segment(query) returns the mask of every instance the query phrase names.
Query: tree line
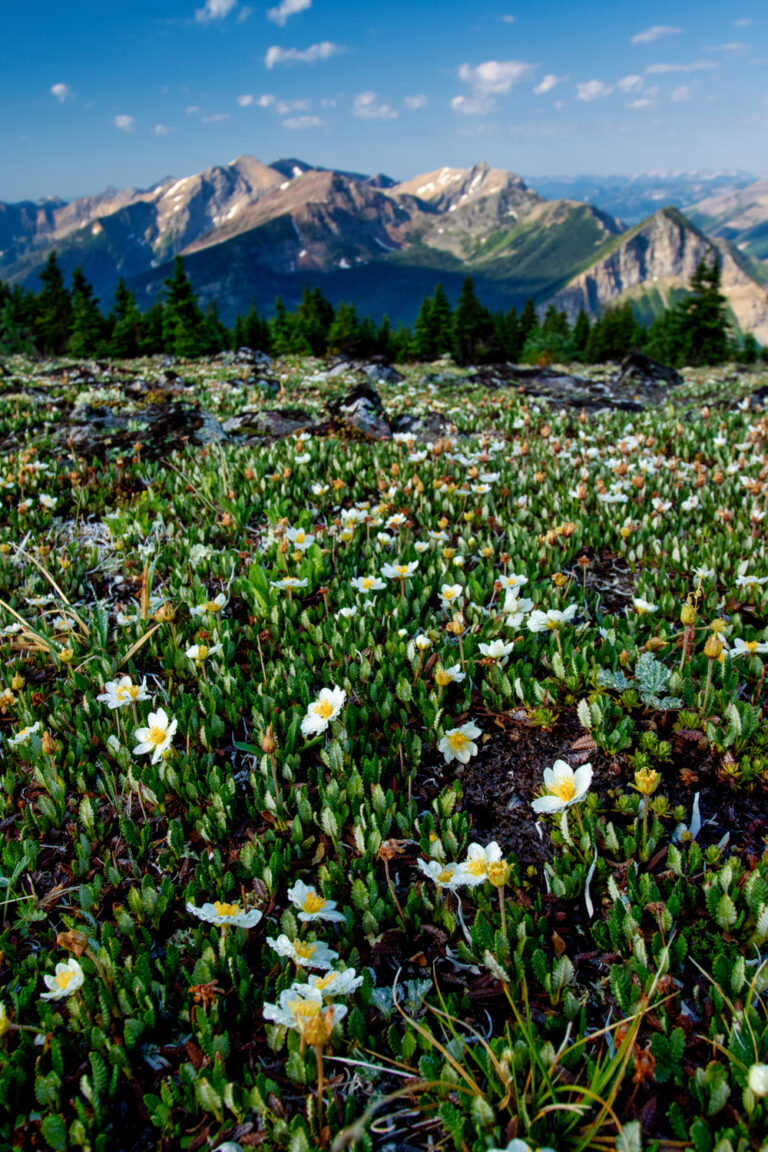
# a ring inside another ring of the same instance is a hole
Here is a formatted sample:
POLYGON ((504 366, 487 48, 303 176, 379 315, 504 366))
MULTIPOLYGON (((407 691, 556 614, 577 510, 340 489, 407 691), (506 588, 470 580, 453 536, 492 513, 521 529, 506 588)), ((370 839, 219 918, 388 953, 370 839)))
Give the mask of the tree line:
POLYGON ((156 303, 142 313, 131 290, 120 278, 111 311, 105 314, 80 267, 67 288, 53 251, 40 275, 40 292, 0 283, 0 354, 26 353, 51 356, 131 358, 162 353, 184 358, 212 355, 246 346, 276 355, 297 354, 324 356, 335 353, 362 358, 379 355, 392 361, 431 360, 450 354, 460 364, 512 361, 533 364, 616 361, 635 348, 670 366, 715 365, 731 359, 748 364, 768 357, 752 335, 734 332, 728 320, 727 303, 720 291, 720 263, 701 261, 685 297, 645 326, 639 322, 629 301, 606 309, 592 321, 583 309, 572 324, 565 313, 551 304, 541 317, 530 297, 521 310, 491 311, 478 300, 471 276, 466 278, 454 308, 440 284, 423 301, 413 327, 359 316, 353 303, 341 303, 335 308, 318 289, 306 287, 297 308, 290 313, 278 296, 272 317, 262 316, 253 306, 229 328, 220 319, 214 302, 202 310, 179 255, 156 303))

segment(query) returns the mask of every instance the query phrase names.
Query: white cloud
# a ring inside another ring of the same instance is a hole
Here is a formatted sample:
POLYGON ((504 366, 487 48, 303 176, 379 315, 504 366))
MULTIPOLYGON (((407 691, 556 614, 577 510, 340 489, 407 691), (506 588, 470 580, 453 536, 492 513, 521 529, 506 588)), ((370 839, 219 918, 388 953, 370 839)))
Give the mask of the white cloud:
POLYGON ((631 42, 635 44, 640 43, 651 43, 665 36, 681 34, 683 30, 682 28, 665 25, 655 25, 635 35, 631 38, 631 42))
POLYGON ((282 126, 288 129, 301 129, 319 127, 324 126, 324 121, 317 116, 309 115, 286 119, 282 122, 282 126))
POLYGON ((458 69, 459 78, 480 94, 507 94, 515 83, 528 77, 536 66, 519 61, 502 61, 490 60, 482 63, 474 68, 464 63, 458 69))
POLYGON ((199 23, 208 23, 214 20, 224 19, 237 4, 238 0, 205 0, 204 7, 195 11, 195 20, 199 23))
POLYGON ((655 106, 655 100, 649 97, 643 97, 631 102, 626 106, 632 109, 642 109, 655 106))
POLYGON ((716 45, 706 46, 704 50, 711 52, 721 52, 734 55, 743 54, 748 51, 747 45, 742 42, 727 42, 716 45))
POLYGON ((457 95, 451 99, 451 107, 456 112, 465 115, 483 115, 494 110, 496 106, 495 102, 492 97, 482 95, 470 96, 457 95))
POLYGON ((738 28, 742 28, 750 26, 752 24, 752 20, 749 18, 741 18, 734 21, 734 27, 738 28))
POLYGON ((672 90, 671 99, 674 102, 684 102, 690 99, 692 92, 692 88, 689 86, 680 86, 672 90))
POLYGON ((251 94, 243 94, 237 97, 237 102, 240 107, 249 107, 255 103, 255 97, 251 94))
POLYGON ((132 132, 135 125, 135 120, 132 116, 124 114, 119 114, 114 117, 114 125, 120 130, 128 132, 132 132))
POLYGON ((50 93, 61 103, 63 103, 72 96, 72 92, 68 85, 61 83, 55 83, 50 89, 50 93))
POLYGON ((278 6, 267 10, 267 18, 280 26, 284 26, 289 17, 311 7, 312 0, 281 0, 278 6))
POLYGON ((191 105, 186 107, 186 114, 191 116, 198 114, 200 110, 198 105, 191 105))
POLYGON ((540 83, 534 87, 533 91, 535 95, 542 95, 547 93, 553 89, 558 83, 562 82, 562 78, 552 74, 546 74, 540 83))
POLYGON ((265 64, 268 69, 272 69, 276 64, 292 62, 311 63, 321 59, 326 59, 344 50, 340 46, 328 41, 325 41, 312 45, 307 50, 301 50, 294 48, 285 49, 275 46, 269 48, 265 57, 265 64))
POLYGON ((230 117, 230 113, 219 113, 217 114, 212 114, 202 117, 202 123, 216 123, 228 120, 230 117))
POLYGON ((515 19, 515 15, 506 14, 501 17, 502 21, 506 23, 514 23, 515 19))
POLYGON ((246 5, 239 11, 236 19, 238 24, 244 23, 252 13, 252 9, 246 5))
POLYGON ((581 83, 577 85, 577 95, 579 100, 586 102, 590 102, 596 99, 608 96, 614 90, 599 80, 594 79, 590 81, 581 83))
POLYGON ((265 108, 275 103, 276 97, 271 94, 263 94, 258 98, 257 103, 259 107, 265 108))
POLYGON ((676 73, 680 72, 687 73, 703 70, 709 70, 717 67, 716 63, 712 61, 698 61, 687 64, 676 64, 662 63, 649 65, 645 70, 647 75, 658 75, 676 73))
POLYGON ((398 114, 390 105, 378 101, 377 94, 371 90, 354 95, 353 104, 353 115, 358 118, 365 119, 392 119, 397 118, 398 114))
POLYGON ((530 76, 535 69, 536 65, 518 61, 506 61, 490 60, 473 67, 465 63, 458 68, 458 77, 471 88, 470 96, 459 95, 453 98, 450 104, 454 111, 466 115, 481 115, 494 110, 496 106, 494 96, 508 94, 514 85, 530 76))
POLYGON ((411 110, 416 110, 424 108, 428 106, 428 100, 427 96, 423 94, 411 96, 406 96, 403 101, 406 107, 411 110))
POLYGON ((642 76, 633 74, 624 77, 618 81, 616 86, 623 92, 628 93, 634 91, 641 90, 644 82, 642 76))
POLYGON ((173 129, 161 123, 157 123, 154 128, 154 134, 157 136, 163 136, 167 135, 173 131, 173 129))
POLYGON ((311 99, 307 98, 305 99, 281 100, 276 103, 275 110, 279 115, 286 115, 293 112, 300 111, 307 111, 311 106, 311 99))

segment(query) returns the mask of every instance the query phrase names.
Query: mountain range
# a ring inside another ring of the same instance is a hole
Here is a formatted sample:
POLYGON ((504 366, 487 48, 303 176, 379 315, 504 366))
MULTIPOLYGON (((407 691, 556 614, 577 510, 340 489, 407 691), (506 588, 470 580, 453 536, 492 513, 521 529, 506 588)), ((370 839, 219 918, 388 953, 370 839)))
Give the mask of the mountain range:
POLYGON ((594 204, 566 196, 546 199, 515 174, 480 163, 468 169, 444 167, 406 181, 316 167, 291 158, 266 165, 249 155, 182 179, 166 178, 147 190, 113 190, 67 202, 55 198, 0 206, 0 278, 38 290, 40 272, 52 248, 66 276, 79 264, 107 308, 120 276, 134 289, 140 307, 147 307, 159 293, 178 253, 203 304, 215 301, 226 322, 253 305, 268 313, 279 293, 290 308, 299 300, 304 286, 319 287, 331 302, 354 301, 360 313, 412 323, 422 299, 439 281, 454 299, 466 274, 472 274, 479 298, 490 308, 519 307, 529 295, 543 308, 552 301, 574 317, 582 306, 593 317, 606 305, 630 298, 638 314, 648 320, 686 289, 698 262, 716 254, 722 265, 722 289, 739 327, 768 342, 768 181, 746 183, 743 175, 683 180, 684 188, 705 193, 683 213, 675 206, 663 205, 632 226, 594 204))

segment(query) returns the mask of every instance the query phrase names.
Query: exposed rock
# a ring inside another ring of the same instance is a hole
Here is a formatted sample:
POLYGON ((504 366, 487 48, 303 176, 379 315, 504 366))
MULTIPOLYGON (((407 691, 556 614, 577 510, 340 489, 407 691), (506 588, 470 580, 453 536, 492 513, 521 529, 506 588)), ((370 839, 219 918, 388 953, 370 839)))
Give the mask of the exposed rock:
POLYGON ((420 441, 424 442, 437 440, 449 433, 451 426, 449 419, 441 413, 433 412, 423 415, 402 414, 394 419, 391 430, 395 433, 407 433, 412 435, 420 441))
POLYGON ((227 439, 225 432, 215 417, 184 402, 151 404, 139 412, 124 415, 114 412, 107 406, 93 407, 86 404, 72 411, 73 422, 60 430, 58 440, 75 454, 90 459, 96 457, 102 459, 111 450, 126 453, 133 452, 137 444, 145 457, 156 458, 188 444, 199 446, 227 439))
POLYGON ((622 361, 620 374, 616 382, 618 387, 629 387, 663 385, 669 387, 676 387, 683 384, 683 379, 677 371, 658 362, 638 351, 633 351, 622 361))
POLYGON ((393 435, 379 394, 371 384, 367 382, 355 387, 343 396, 328 402, 325 408, 330 416, 332 425, 340 431, 374 440, 389 439, 393 435))
POLYGON ((287 408, 283 409, 274 409, 246 410, 224 422, 223 429, 228 435, 247 438, 283 437, 311 426, 312 418, 308 412, 298 408, 287 408))
POLYGON ((368 379, 373 383, 397 383, 402 381, 403 377, 394 367, 382 359, 381 361, 373 361, 363 365, 363 370, 368 379))

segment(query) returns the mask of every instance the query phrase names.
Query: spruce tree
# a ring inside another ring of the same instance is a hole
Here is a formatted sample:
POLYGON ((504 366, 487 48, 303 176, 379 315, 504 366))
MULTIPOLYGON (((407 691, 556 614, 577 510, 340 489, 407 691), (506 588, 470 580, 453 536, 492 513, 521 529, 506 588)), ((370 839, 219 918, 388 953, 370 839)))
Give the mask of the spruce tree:
POLYGON ((328 352, 333 353, 339 353, 343 355, 357 355, 361 345, 361 327, 354 305, 341 302, 336 311, 335 317, 328 334, 328 352))
POLYGON ((320 288, 310 289, 305 285, 300 303, 295 314, 295 324, 296 330, 306 342, 313 356, 323 356, 326 350, 329 330, 334 320, 334 310, 329 301, 325 299, 320 288))
POLYGON ((436 355, 436 342, 432 316, 433 306, 433 301, 431 297, 424 297, 419 312, 414 323, 413 336, 413 347, 415 355, 419 360, 426 361, 434 359, 436 355))
POLYGON ((40 275, 43 287, 37 298, 37 313, 35 329, 37 341, 42 352, 47 355, 61 355, 65 352, 71 331, 72 319, 72 302, 69 293, 65 287, 63 277, 58 265, 55 251, 52 251, 44 268, 40 275))
POLYGON ((722 363, 727 358, 729 350, 728 335, 727 301, 720 291, 721 271, 719 258, 715 255, 709 265, 703 258, 699 263, 691 283, 691 295, 678 306, 685 321, 685 363, 692 365, 713 365, 722 363))
POLYGON ((452 351, 454 335, 453 328, 453 319, 450 304, 441 283, 437 283, 433 294, 430 320, 436 356, 440 356, 452 351))
POLYGON ((490 314, 480 303, 475 294, 472 277, 468 276, 464 280, 453 318, 454 340, 454 348, 457 361, 462 364, 469 364, 476 360, 482 344, 487 341, 492 333, 492 322, 490 314))
POLYGON ((162 337, 165 351, 179 357, 193 357, 203 352, 205 342, 204 319, 190 281, 186 273, 182 256, 176 256, 173 274, 164 281, 166 291, 163 310, 162 337))
POLYGON ((535 306, 532 298, 528 297, 518 321, 518 338, 520 350, 522 348, 533 330, 539 327, 539 322, 535 306))
POLYGON ((585 310, 581 308, 571 333, 571 344, 574 358, 580 361, 584 359, 591 328, 589 318, 585 310))
POLYGON ((136 305, 134 294, 127 287, 122 276, 118 282, 115 292, 115 304, 110 318, 111 332, 108 345, 109 353, 117 358, 126 359, 137 357, 141 353, 142 339, 142 317, 136 305))
POLYGON ((74 357, 94 356, 98 353, 105 331, 105 322, 96 299, 92 285, 87 280, 79 266, 74 270, 71 296, 72 306, 72 327, 67 349, 68 353, 74 357))

